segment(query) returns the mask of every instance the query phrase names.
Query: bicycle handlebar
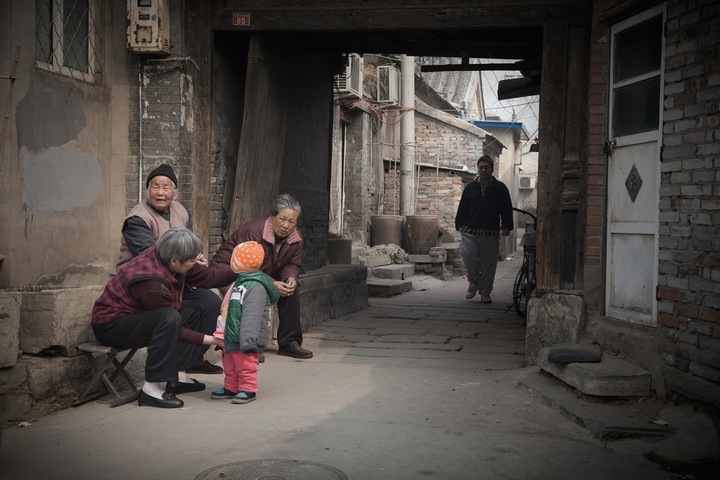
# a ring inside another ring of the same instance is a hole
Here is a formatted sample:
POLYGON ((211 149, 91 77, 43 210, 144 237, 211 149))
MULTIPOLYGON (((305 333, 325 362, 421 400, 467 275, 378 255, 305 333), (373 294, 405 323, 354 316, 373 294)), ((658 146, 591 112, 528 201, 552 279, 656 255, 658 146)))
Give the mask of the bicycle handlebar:
POLYGON ((513 207, 512 206, 512 210, 529 216, 533 219, 533 222, 535 222, 537 218, 536 215, 533 214, 527 211, 513 207))

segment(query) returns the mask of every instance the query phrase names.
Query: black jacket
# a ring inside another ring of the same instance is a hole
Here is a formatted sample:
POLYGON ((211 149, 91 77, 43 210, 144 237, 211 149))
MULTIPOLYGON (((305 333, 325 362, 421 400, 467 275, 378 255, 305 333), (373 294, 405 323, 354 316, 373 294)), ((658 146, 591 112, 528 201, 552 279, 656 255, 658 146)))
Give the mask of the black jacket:
POLYGON ((510 230, 514 229, 512 204, 509 192, 505 184, 492 177, 484 192, 478 179, 473 180, 464 188, 458 208, 455 220, 455 227, 457 231, 463 226, 470 229, 499 231, 503 229, 510 230))

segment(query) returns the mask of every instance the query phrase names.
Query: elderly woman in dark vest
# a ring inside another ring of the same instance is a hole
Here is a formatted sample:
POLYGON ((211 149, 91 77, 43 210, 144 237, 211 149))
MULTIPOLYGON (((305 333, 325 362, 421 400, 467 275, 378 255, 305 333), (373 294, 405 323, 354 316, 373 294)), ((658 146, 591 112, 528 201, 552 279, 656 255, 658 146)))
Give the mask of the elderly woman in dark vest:
MULTIPOLYGON (((171 227, 182 226, 192 230, 192 219, 185 207, 176 200, 177 177, 172 167, 167 164, 162 164, 150 172, 146 181, 147 199, 136 205, 127 215, 122 228, 120 253, 116 268, 120 271, 125 264, 151 246, 171 227)), ((221 298, 211 290, 188 283, 185 288, 181 313, 185 327, 209 335, 214 332, 216 319, 220 312, 221 298)), ((203 359, 208 346, 181 345, 178 353, 180 361, 180 369, 190 373, 221 374, 223 369, 203 359)), ((202 254, 198 261, 202 263, 208 263, 202 254)))
POLYGON ((194 345, 218 346, 225 347, 223 341, 212 336, 184 328, 180 312, 186 280, 191 280, 198 285, 226 284, 235 277, 217 269, 211 270, 204 266, 195 267, 203 247, 202 241, 193 233, 184 227, 175 227, 168 230, 159 240, 156 245, 146 249, 122 268, 108 283, 93 307, 91 321, 93 330, 98 340, 104 344, 124 349, 146 347, 148 352, 145 370, 145 379, 138 405, 166 408, 176 408, 184 406, 182 400, 176 398, 176 394, 202 390, 198 386, 198 382, 187 378, 178 368, 178 342, 194 345))

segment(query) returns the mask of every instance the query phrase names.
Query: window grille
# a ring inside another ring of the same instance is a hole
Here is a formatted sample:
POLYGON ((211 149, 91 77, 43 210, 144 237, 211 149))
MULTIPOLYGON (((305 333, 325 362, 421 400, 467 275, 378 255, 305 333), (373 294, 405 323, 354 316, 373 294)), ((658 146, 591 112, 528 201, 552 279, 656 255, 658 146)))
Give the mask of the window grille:
POLYGON ((92 83, 97 83, 101 71, 103 56, 103 0, 36 0, 36 66, 42 69, 92 83))

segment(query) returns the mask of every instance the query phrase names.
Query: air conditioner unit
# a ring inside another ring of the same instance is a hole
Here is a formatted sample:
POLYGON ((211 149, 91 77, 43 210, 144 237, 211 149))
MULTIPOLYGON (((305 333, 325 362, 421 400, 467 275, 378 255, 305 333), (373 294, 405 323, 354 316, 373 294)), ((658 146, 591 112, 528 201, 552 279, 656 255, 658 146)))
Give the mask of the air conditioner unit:
POLYGON ((536 184, 536 176, 532 175, 520 175, 518 179, 518 189, 534 189, 536 184))
POLYGON ((400 75, 398 69, 393 65, 382 65, 377 67, 378 79, 378 96, 377 100, 381 102, 386 102, 396 104, 400 101, 400 75))
POLYGON ((343 73, 335 76, 335 83, 337 87, 336 93, 347 98, 361 98, 363 95, 363 57, 357 54, 350 54, 348 57, 348 63, 343 73))

